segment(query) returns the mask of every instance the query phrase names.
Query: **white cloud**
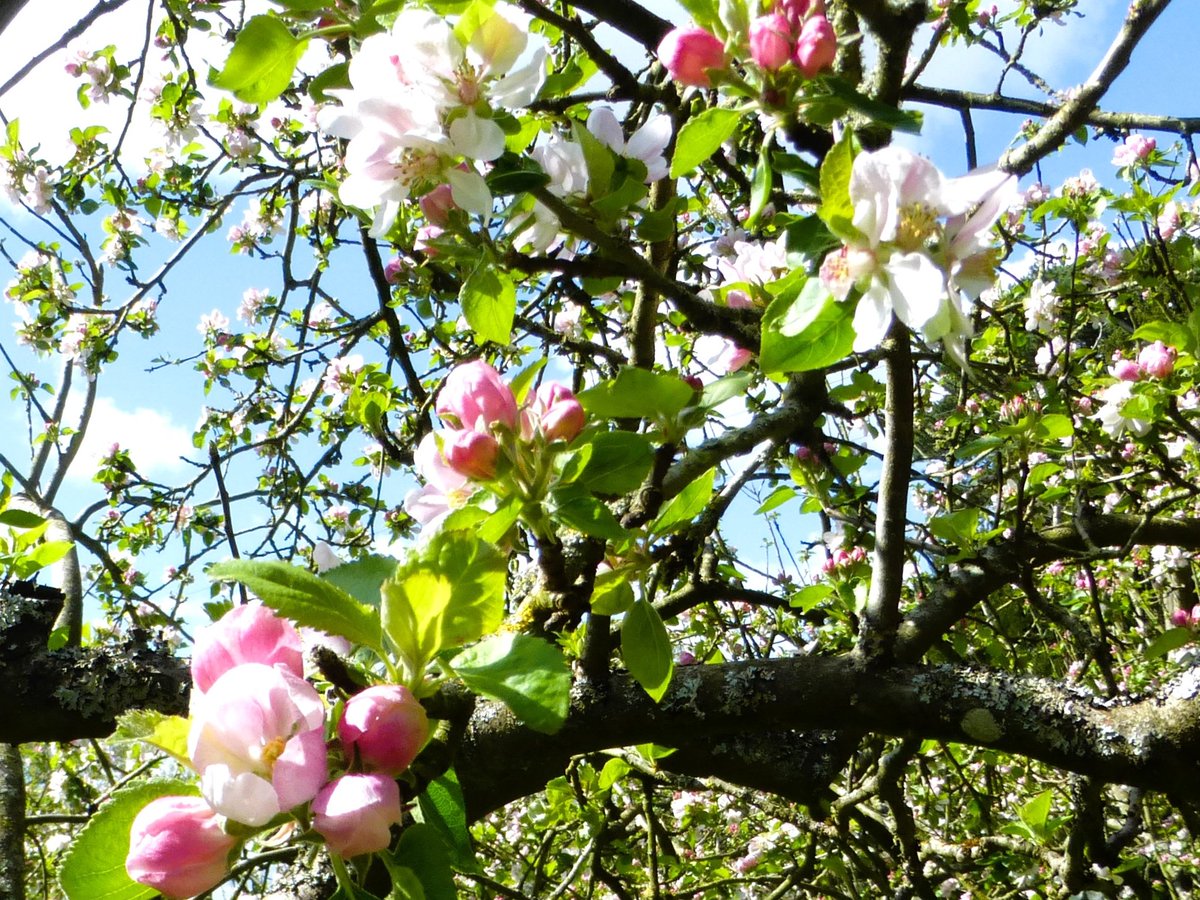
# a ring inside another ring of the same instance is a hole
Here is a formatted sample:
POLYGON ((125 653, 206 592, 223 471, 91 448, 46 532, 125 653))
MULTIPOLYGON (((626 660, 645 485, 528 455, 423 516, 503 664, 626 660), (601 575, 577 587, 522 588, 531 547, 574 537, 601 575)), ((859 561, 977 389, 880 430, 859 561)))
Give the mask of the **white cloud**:
MULTIPOLYGON (((129 452, 139 473, 147 478, 157 478, 179 472, 186 466, 181 457, 195 454, 190 430, 173 422, 169 414, 143 406, 137 406, 131 410, 122 409, 113 398, 100 396, 96 400, 81 450, 70 471, 69 480, 77 482, 90 482, 98 467, 99 460, 108 454, 114 442, 129 452)), ((77 421, 80 403, 68 403, 67 422, 77 421)))

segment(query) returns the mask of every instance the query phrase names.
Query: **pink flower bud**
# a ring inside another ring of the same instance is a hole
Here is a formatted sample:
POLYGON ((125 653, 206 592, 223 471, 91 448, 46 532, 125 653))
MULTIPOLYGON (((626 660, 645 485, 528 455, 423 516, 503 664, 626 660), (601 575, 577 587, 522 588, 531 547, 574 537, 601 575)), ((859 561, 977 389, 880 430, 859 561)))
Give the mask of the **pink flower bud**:
POLYGON ((499 447, 497 441, 489 434, 463 429, 443 433, 442 453, 448 465, 457 473, 476 480, 489 480, 495 476, 499 447))
POLYGON ((453 199, 451 186, 447 183, 440 185, 422 197, 419 202, 421 208, 429 223, 444 228, 449 224, 450 213, 458 208, 453 199))
POLYGON ((1125 359, 1118 359, 1110 369, 1113 376, 1121 381, 1132 382, 1139 381, 1143 372, 1136 361, 1125 359))
POLYGON ((751 23, 749 29, 749 41, 751 56, 755 63, 763 69, 774 71, 782 67, 790 61, 792 50, 791 29, 787 19, 781 12, 756 17, 751 23))
POLYGON ((561 384, 549 383, 539 387, 530 406, 529 411, 536 427, 548 441, 560 440, 571 441, 581 432, 586 422, 586 415, 581 405, 571 390, 561 384))
POLYGON ((388 284, 396 284, 400 279, 408 264, 406 260, 399 256, 395 256, 388 260, 384 268, 384 276, 388 284))
POLYGON ((369 688, 353 696, 346 704, 338 729, 338 734, 348 759, 356 755, 366 769, 395 777, 408 768, 427 739, 429 731, 428 721, 423 707, 406 687, 399 685, 381 685, 369 688))
POLYGON ((136 882, 153 888, 171 900, 195 896, 216 886, 228 875, 230 857, 238 842, 223 831, 216 814, 201 797, 163 796, 151 801, 135 816, 130 833, 130 847, 125 864, 127 873, 136 882))
POLYGON ((811 15, 824 15, 825 11, 824 0, 778 0, 777 9, 785 16, 793 31, 798 30, 802 22, 811 15))
POLYGON ((837 54, 837 37, 831 25, 823 15, 810 17, 804 24, 796 43, 795 54, 795 61, 806 77, 811 78, 818 74, 832 64, 837 54))
POLYGON ((280 666, 298 677, 303 675, 303 657, 301 637, 294 626, 257 602, 233 608, 217 622, 197 633, 191 667, 195 689, 202 694, 227 670, 245 663, 259 663, 269 666, 280 666))
POLYGON ((1170 620, 1173 625, 1177 627, 1188 627, 1191 623, 1191 618, 1189 610, 1185 609, 1177 609, 1172 612, 1170 620))
POLYGON ((657 49, 658 57, 673 79, 683 85, 703 87, 711 87, 708 69, 724 69, 726 64, 724 46, 716 36, 701 28, 693 26, 672 29, 662 40, 657 49))
POLYGON ((435 404, 437 415, 456 427, 483 432, 489 431, 492 425, 498 423, 515 431, 518 423, 518 412, 516 402, 511 391, 493 367, 483 361, 477 360, 456 367, 448 376, 435 404))
POLYGON ((1177 356, 1176 350, 1172 347, 1168 347, 1160 341, 1156 342, 1142 349, 1138 357, 1137 363, 1141 370, 1148 376, 1161 379, 1170 376, 1173 372, 1177 356))
POLYGON ((315 798, 312 805, 314 829, 324 837, 331 851, 343 857, 351 857, 386 849, 391 842, 390 827, 401 822, 402 810, 398 785, 390 777, 380 774, 346 774, 326 785, 315 798))

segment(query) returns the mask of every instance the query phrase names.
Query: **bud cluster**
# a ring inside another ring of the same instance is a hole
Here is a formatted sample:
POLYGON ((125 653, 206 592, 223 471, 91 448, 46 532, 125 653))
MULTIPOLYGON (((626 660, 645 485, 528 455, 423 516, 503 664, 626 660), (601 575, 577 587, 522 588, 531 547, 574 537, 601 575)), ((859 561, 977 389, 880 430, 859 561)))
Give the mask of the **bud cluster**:
POLYGON ((326 710, 319 694, 303 677, 302 637, 291 624, 257 603, 236 607, 198 635, 192 662, 193 698, 187 753, 200 781, 200 797, 160 796, 142 809, 133 824, 126 868, 130 877, 170 898, 189 898, 217 886, 227 875, 245 837, 257 830, 278 826, 289 814, 308 823, 334 854, 347 857, 384 850, 391 844, 391 829, 401 821, 402 806, 396 777, 408 768, 427 739, 430 728, 423 707, 405 686, 379 684, 349 698, 337 726, 337 747, 328 746, 325 737, 326 710))

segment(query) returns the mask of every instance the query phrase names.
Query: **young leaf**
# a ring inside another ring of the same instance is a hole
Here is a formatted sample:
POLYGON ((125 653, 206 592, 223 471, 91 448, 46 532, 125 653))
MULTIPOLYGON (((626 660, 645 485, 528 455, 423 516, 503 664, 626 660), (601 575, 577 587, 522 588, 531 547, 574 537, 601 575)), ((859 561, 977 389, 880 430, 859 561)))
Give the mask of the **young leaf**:
POLYGON ((125 860, 130 850, 130 829, 136 815, 151 801, 162 796, 193 796, 198 794, 198 787, 193 780, 147 780, 114 792, 111 799, 100 808, 80 831, 64 855, 59 871, 60 884, 67 900, 141 900, 158 896, 154 889, 134 882, 125 871, 125 860))
POLYGON ((654 451, 646 436, 627 431, 598 432, 589 440, 590 454, 575 482, 593 493, 620 495, 631 493, 639 487, 653 464, 654 451))
POLYGON ((490 340, 506 346, 510 341, 516 306, 516 291, 511 279, 485 258, 462 285, 459 296, 460 303, 467 322, 481 340, 490 340))
POLYGON ((624 662, 631 675, 655 702, 661 701, 669 685, 673 672, 673 658, 668 633, 657 610, 648 602, 639 599, 624 615, 621 625, 621 645, 624 662))
POLYGON ((735 110, 720 108, 711 108, 688 120, 679 131, 670 170, 670 178, 683 177, 711 157, 734 132, 743 118, 743 114, 735 110))
POLYGON ((224 68, 210 77, 212 86, 231 91, 239 99, 247 103, 263 105, 279 97, 289 85, 297 63, 307 47, 307 39, 297 39, 280 18, 268 15, 259 15, 250 19, 238 34, 224 68))
MULTIPOLYGON (((396 870, 411 872, 419 883, 422 900, 456 900, 457 894, 450 858, 437 831, 430 826, 417 823, 405 828, 395 852, 384 856, 384 860, 395 881, 396 870)), ((416 891, 409 891, 410 897, 416 891)))
POLYGON ((665 534, 677 530, 688 523, 706 507, 712 496, 715 478, 715 469, 710 469, 689 484, 678 494, 670 500, 650 527, 650 531, 657 534, 665 534))
POLYGON ((382 615, 384 629, 399 651, 414 678, 419 677, 428 663, 442 650, 474 641, 498 627, 502 618, 506 567, 505 559, 494 547, 468 532, 440 532, 400 566, 393 577, 384 583, 382 615))
POLYGON ((454 671, 471 690, 505 703, 519 719, 537 731, 554 734, 562 725, 568 712, 571 680, 570 670, 560 649, 545 641, 525 634, 505 633, 492 636, 460 653, 450 664, 454 671))
POLYGON ((394 558, 377 554, 373 554, 368 556, 348 562, 322 573, 321 578, 343 591, 365 606, 379 607, 380 599, 380 592, 383 582, 394 574, 399 562, 394 558))
POLYGON ((308 571, 281 561, 249 560, 238 559, 215 564, 207 572, 213 580, 239 582, 260 597, 264 604, 297 624, 346 638, 353 643, 376 649, 381 648, 381 634, 378 614, 376 610, 359 602, 341 589, 308 571))
POLYGON ((850 176, 855 155, 855 145, 851 130, 847 129, 843 136, 826 155, 819 171, 821 202, 817 214, 835 236, 850 237, 854 229, 852 224, 853 208, 849 193, 850 176))
POLYGON ((118 728, 110 740, 116 743, 138 741, 145 742, 157 747, 170 755, 186 767, 191 765, 187 750, 187 742, 190 725, 189 719, 179 716, 170 716, 151 710, 131 710, 118 717, 118 728))
POLYGON ((588 536, 620 542, 626 539, 629 535, 607 506, 581 489, 573 486, 557 490, 552 493, 553 506, 551 511, 554 518, 588 536))
POLYGON ((763 318, 760 364, 764 372, 774 374, 807 371, 830 365, 843 359, 851 353, 854 339, 851 305, 840 303, 820 285, 818 279, 809 279, 795 298, 782 295, 771 302, 763 318))
POLYGON ((694 394, 693 388, 676 375, 657 373, 634 367, 624 367, 615 379, 603 382, 579 394, 578 399, 590 415, 610 419, 627 418, 671 419, 692 401, 694 394))
POLYGON ((454 769, 450 769, 430 782, 423 793, 418 797, 417 819, 437 830, 449 851, 451 864, 461 871, 479 871, 479 865, 476 859, 467 824, 465 801, 454 769))

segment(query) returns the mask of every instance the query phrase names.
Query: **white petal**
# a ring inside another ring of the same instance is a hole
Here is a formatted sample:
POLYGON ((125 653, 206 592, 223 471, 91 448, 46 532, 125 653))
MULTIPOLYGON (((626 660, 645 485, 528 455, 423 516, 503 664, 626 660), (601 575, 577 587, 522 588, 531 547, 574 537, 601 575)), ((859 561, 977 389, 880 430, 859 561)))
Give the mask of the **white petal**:
POLYGON ((929 257, 921 253, 894 254, 886 263, 885 270, 890 284, 892 304, 898 318, 910 327, 919 328, 937 314, 945 294, 945 275, 929 257))
POLYGON ((448 131, 451 143, 456 153, 474 159, 488 161, 496 159, 505 151, 505 135, 499 126, 492 120, 479 117, 473 111, 451 122, 448 131))
POLYGON ((883 339, 891 324, 893 315, 888 290, 875 279, 866 293, 860 298, 855 313, 853 324, 855 335, 853 350, 860 353, 877 347, 883 339))
POLYGON ((611 109, 603 106, 592 111, 587 120, 587 129, 598 141, 619 154, 625 152, 625 142, 622 128, 611 109))
POLYGON ((275 790, 271 783, 260 776, 247 772, 234 775, 228 767, 221 764, 207 767, 201 777, 201 792, 205 799, 216 812, 238 822, 252 826, 263 826, 281 812, 275 790))
POLYGON ((455 168, 446 171, 445 175, 451 187, 452 197, 456 205, 468 212, 480 215, 489 215, 492 207, 492 197, 485 181, 478 173, 455 168))

